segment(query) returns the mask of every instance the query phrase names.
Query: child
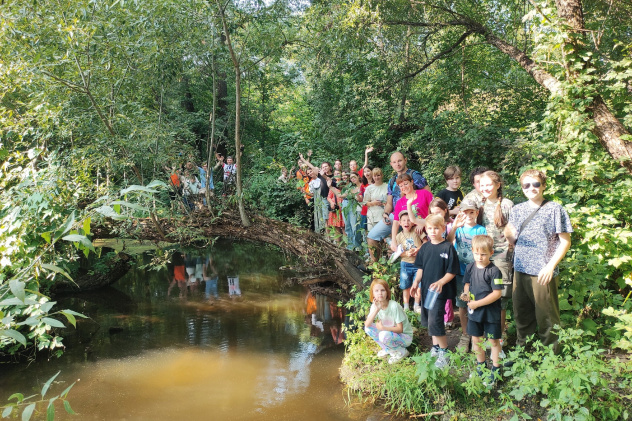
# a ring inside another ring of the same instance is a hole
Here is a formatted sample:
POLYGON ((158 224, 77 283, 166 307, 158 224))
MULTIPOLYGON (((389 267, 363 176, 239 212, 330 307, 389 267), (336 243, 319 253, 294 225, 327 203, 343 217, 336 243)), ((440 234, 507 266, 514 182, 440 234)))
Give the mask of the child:
POLYGON ((491 357, 493 365, 490 380, 486 385, 493 385, 500 374, 499 354, 501 350, 500 340, 502 332, 500 322, 501 307, 500 302, 503 286, 503 281, 501 272, 490 260, 494 250, 494 243, 492 237, 485 235, 476 235, 472 241, 472 249, 476 262, 468 264, 464 277, 464 287, 463 298, 467 301, 470 314, 467 330, 472 336, 472 351, 476 354, 477 362, 477 372, 480 376, 486 359, 484 350, 481 346, 484 334, 489 338, 492 346, 491 351, 491 357))
POLYGON ((377 342, 381 349, 377 354, 380 359, 390 354, 389 364, 393 364, 398 362, 409 355, 406 347, 412 343, 412 338, 413 330, 403 309, 397 302, 391 299, 391 292, 387 282, 381 279, 374 279, 370 287, 370 299, 372 303, 369 313, 365 322, 365 331, 371 338, 377 342), (376 317, 380 320, 374 323, 376 317))
POLYGON ((470 341, 470 337, 467 332, 467 303, 460 299, 463 289, 463 275, 468 264, 474 262, 474 258, 472 252, 472 240, 475 235, 486 235, 488 231, 482 226, 477 224, 478 208, 475 203, 465 199, 461 204, 460 208, 461 210, 454 223, 453 229, 448 236, 448 241, 454 244, 457 251, 460 264, 460 271, 457 276, 456 283, 457 292, 456 297, 456 304, 459 309, 459 313, 461 324, 462 334, 456 349, 469 350, 470 341))
POLYGON ((464 195, 460 189, 461 183, 461 178, 462 170, 457 166, 448 166, 444 172, 444 178, 447 184, 446 188, 438 193, 437 196, 445 201, 448 206, 450 216, 458 215, 459 207, 463 199, 464 195))
POLYGON ((445 309, 445 303, 447 299, 453 299, 455 295, 455 286, 453 280, 455 276, 459 271, 459 261, 454 247, 442 237, 445 227, 444 217, 436 215, 429 215, 425 220, 425 228, 430 241, 422 245, 415 259, 415 265, 418 269, 412 288, 423 302, 430 288, 440 294, 431 310, 425 308, 421 308, 421 324, 426 327, 433 340, 433 345, 430 355, 438 357, 434 365, 438 368, 442 368, 448 365, 447 342, 443 317, 445 309), (420 285, 420 290, 415 289, 420 285))
MULTIPOLYGON (((401 255, 400 270, 400 287, 403 291, 403 298, 404 310, 409 310, 410 290, 416 273, 416 269, 414 265, 415 257, 422 244, 422 238, 415 232, 414 225, 410 220, 408 211, 404 210, 399 213, 399 219, 402 230, 396 237, 396 243, 404 251, 401 255)), ((420 307, 419 302, 420 297, 416 296, 415 301, 415 308, 420 307)))

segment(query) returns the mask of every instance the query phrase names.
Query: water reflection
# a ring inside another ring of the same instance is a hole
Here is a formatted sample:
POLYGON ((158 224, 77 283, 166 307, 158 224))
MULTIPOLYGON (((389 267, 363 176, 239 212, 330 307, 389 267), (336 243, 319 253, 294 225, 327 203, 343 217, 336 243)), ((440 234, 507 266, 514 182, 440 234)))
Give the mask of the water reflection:
POLYGON ((277 268, 289 264, 279 251, 247 244, 218 243, 216 247, 205 250, 182 250, 175 252, 165 270, 156 272, 136 268, 112 289, 60 299, 60 306, 74 309, 90 316, 87 320, 78 320, 78 330, 68 329, 64 334, 67 351, 62 358, 46 362, 42 357, 34 365, 9 367, 0 378, 0 399, 16 391, 36 390, 42 382, 61 368, 60 381, 69 382, 82 378, 70 395, 73 406, 83 420, 164 420, 183 419, 198 420, 269 419, 340 420, 355 419, 362 413, 346 407, 337 377, 342 354, 344 311, 324 297, 313 295, 304 287, 287 287, 277 268))

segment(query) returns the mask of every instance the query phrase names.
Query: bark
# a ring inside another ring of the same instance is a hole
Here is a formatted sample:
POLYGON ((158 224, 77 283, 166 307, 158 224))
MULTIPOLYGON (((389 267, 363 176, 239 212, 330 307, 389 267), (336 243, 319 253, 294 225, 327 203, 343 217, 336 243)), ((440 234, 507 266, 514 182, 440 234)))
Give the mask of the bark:
POLYGON ((108 270, 100 274, 89 274, 88 270, 84 269, 80 269, 78 273, 73 276, 73 282, 63 280, 55 283, 51 288, 51 294, 55 295, 62 293, 85 291, 93 290, 105 287, 114 283, 124 276, 128 272, 131 267, 131 256, 121 252, 116 260, 111 262, 108 266, 108 270))

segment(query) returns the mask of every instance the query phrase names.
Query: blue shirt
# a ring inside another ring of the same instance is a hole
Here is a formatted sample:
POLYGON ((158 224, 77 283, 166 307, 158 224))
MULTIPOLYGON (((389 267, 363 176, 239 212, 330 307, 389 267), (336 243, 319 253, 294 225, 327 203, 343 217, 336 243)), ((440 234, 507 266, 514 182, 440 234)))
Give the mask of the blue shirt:
POLYGON ((487 235, 487 231, 485 227, 477 224, 473 227, 464 226, 456 229, 455 236, 455 244, 454 244, 460 264, 460 274, 464 276, 467 265, 474 262, 474 259, 472 251, 472 240, 475 235, 487 235))

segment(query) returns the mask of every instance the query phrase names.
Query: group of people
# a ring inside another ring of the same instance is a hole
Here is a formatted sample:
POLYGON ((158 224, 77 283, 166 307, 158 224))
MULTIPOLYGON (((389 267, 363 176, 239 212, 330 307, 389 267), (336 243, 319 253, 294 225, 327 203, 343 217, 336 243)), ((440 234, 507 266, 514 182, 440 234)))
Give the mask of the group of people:
POLYGON ((216 152, 216 163, 210 172, 206 161, 197 166, 192 158, 181 166, 174 165, 170 168, 166 166, 165 170, 170 174, 170 185, 171 189, 170 194, 172 201, 176 201, 181 199, 185 206, 189 210, 194 210, 206 205, 206 201, 205 197, 207 185, 211 196, 214 196, 214 191, 215 187, 213 179, 213 172, 221 167, 223 174, 223 196, 234 194, 236 180, 236 166, 232 156, 225 157, 216 152))
POLYGON ((391 154, 390 163, 395 175, 384 182, 382 169, 368 166, 368 156, 373 148, 366 148, 364 165, 359 171, 355 161, 350 161, 348 174, 337 160, 333 167, 326 161, 318 168, 301 155, 299 162, 301 168, 296 175, 304 192, 306 202, 314 206, 314 229, 322 230, 326 225, 347 236, 348 248, 357 248, 365 233, 371 260, 377 260, 386 246, 392 251, 391 260, 400 257, 400 286, 404 300, 401 304, 391 299, 391 289, 385 281, 376 278, 370 286, 371 308, 365 323, 365 332, 381 346, 377 356, 388 357, 391 364, 408 356, 407 347, 412 343, 412 328, 404 311, 411 308, 418 313, 433 342, 430 352, 439 368, 449 365, 446 329, 453 320, 453 305, 457 306, 462 332, 457 348, 474 351, 479 365, 477 372, 480 376, 486 359, 482 342, 488 338, 492 347, 491 383, 498 379, 503 354, 502 343, 508 305, 512 303, 518 344, 524 345, 529 337, 537 333, 541 343, 557 348, 556 325, 561 325, 557 292, 559 279, 557 266, 570 248, 572 227, 568 213, 557 203, 545 199, 546 175, 539 170, 527 170, 520 175, 520 184, 527 201, 517 205, 503 196, 503 182, 499 174, 484 167, 474 168, 469 177, 474 189, 465 195, 461 190, 461 168, 449 166, 444 173, 446 187, 434 196, 422 174, 407 167, 407 158, 399 151, 391 154))

